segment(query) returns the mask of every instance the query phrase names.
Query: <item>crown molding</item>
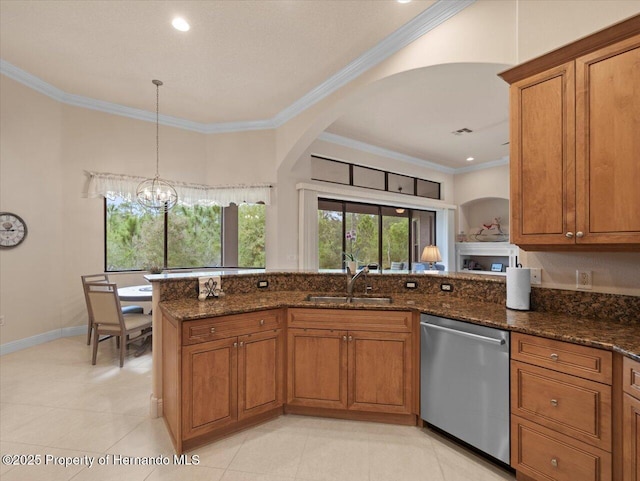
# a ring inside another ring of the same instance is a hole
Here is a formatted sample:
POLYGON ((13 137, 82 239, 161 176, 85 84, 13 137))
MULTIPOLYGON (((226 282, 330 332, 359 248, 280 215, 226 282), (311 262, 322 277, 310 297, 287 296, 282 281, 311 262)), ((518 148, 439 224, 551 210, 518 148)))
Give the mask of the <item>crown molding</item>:
MULTIPOLYGON (((444 22, 477 0, 439 0, 433 5, 385 38, 378 44, 270 119, 219 123, 202 123, 165 115, 158 116, 160 124, 206 134, 275 129, 288 121, 404 47, 444 22)), ((145 121, 156 122, 156 113, 68 93, 19 68, 0 58, 0 73, 62 103, 145 121)))
POLYGON ((400 153, 392 150, 380 147, 346 137, 324 131, 320 134, 317 139, 372 154, 408 163, 422 167, 426 167, 447 174, 455 174, 455 169, 434 162, 400 153))
POLYGON ((319 135, 317 139, 372 154, 408 163, 422 167, 426 167, 439 172, 452 175, 481 170, 503 165, 508 165, 509 161, 508 155, 500 159, 460 168, 455 168, 444 166, 434 162, 419 158, 410 156, 391 150, 331 133, 325 131, 319 135))
POLYGON ((502 158, 473 165, 471 165, 455 169, 455 174, 459 174, 483 170, 499 166, 509 165, 509 155, 502 158))
POLYGON ((392 33, 371 49, 364 53, 324 82, 317 86, 274 117, 274 119, 277 128, 351 81, 363 73, 427 33, 475 2, 477 0, 438 0, 438 1, 407 23, 392 33))

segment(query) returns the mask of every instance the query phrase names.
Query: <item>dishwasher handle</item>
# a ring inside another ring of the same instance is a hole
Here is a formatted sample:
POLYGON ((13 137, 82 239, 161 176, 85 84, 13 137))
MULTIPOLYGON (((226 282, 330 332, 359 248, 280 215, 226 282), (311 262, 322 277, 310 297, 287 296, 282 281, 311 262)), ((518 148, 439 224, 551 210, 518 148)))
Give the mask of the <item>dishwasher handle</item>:
POLYGON ((497 339, 468 332, 450 328, 428 323, 420 322, 420 325, 425 327, 448 332, 462 336, 471 338, 487 342, 495 343, 501 345, 505 344, 507 342, 503 339, 497 339))

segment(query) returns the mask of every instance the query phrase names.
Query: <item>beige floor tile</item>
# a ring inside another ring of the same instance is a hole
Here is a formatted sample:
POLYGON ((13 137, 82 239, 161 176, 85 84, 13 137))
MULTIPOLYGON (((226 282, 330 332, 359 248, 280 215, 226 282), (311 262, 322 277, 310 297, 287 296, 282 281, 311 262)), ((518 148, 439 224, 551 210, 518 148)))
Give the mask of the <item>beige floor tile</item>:
POLYGON ((307 435, 251 430, 230 464, 229 469, 237 471, 284 476, 289 477, 294 477, 298 468, 307 435))
POLYGON ((217 468, 226 469, 230 464, 244 442, 248 434, 246 430, 243 432, 229 436, 197 449, 190 451, 188 455, 199 455, 200 465, 217 468))
POLYGON ((294 481, 295 478, 285 477, 275 475, 263 474, 250 473, 230 470, 226 470, 221 481, 294 481))
POLYGON ((48 414, 54 408, 48 407, 27 405, 27 404, 4 403, 0 403, 0 440, 9 440, 8 436, 11 432, 19 430, 26 425, 48 414))
POLYGON ((143 417, 130 416, 108 413, 96 413, 82 412, 82 416, 87 422, 79 427, 69 431, 53 442, 54 446, 70 449, 81 449, 93 452, 104 452, 131 432, 140 424, 147 419, 143 417))
POLYGON ((53 408, 44 415, 34 419, 17 428, 12 430, 4 435, 4 440, 15 442, 48 446, 53 446, 54 442, 62 437, 65 433, 76 430, 82 429, 89 413, 53 408))
POLYGON ((91 468, 85 468, 74 477, 72 481, 144 481, 153 471, 156 467, 155 466, 129 465, 118 466, 108 465, 103 466, 99 465, 91 468))
POLYGON ((153 419, 147 418, 139 424, 129 433, 107 450, 108 453, 132 456, 155 456, 162 455, 173 456, 174 449, 162 418, 153 419))
POLYGON ((224 473, 223 469, 214 468, 203 466, 189 466, 169 465, 167 466, 160 466, 155 468, 151 475, 144 479, 147 481, 219 481, 222 477, 224 473))
POLYGON ((398 436, 389 435, 384 441, 369 441, 370 481, 445 481, 444 477, 434 450, 430 443, 417 442, 398 436))
POLYGON ((322 481, 340 481, 344 480, 357 481, 369 481, 369 467, 368 442, 366 438, 362 438, 359 433, 355 433, 349 438, 346 432, 336 431, 335 435, 329 436, 324 432, 320 434, 312 430, 307 440, 298 471, 296 476, 304 479, 322 481))

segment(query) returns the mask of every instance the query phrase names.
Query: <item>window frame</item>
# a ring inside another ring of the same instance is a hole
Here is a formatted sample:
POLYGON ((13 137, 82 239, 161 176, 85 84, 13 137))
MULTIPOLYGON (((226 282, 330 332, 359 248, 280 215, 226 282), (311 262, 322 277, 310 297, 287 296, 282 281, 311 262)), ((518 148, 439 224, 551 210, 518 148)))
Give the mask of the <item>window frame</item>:
MULTIPOLYGON (((213 267, 209 266, 168 267, 168 252, 169 212, 163 212, 163 270, 180 271, 185 271, 201 269, 221 269, 225 268, 252 269, 264 269, 266 266, 266 251, 265 254, 265 266, 225 266, 225 245, 227 242, 224 231, 224 218, 229 212, 228 208, 223 206, 221 209, 220 219, 221 227, 221 234, 220 253, 221 265, 213 267)), ((103 203, 103 264, 104 272, 109 273, 125 273, 146 272, 145 268, 133 269, 124 269, 108 270, 107 247, 107 225, 108 227, 107 216, 108 212, 107 205, 108 199, 104 196, 103 203)), ((236 215, 238 215, 240 206, 238 204, 236 211, 236 215)), ((265 223, 265 238, 266 236, 266 221, 265 223)), ((238 235, 234 238, 238 241, 238 235)))
MULTIPOLYGON (((376 207, 378 219, 378 268, 382 273, 383 269, 383 209, 394 209, 399 208, 407 210, 406 218, 408 219, 407 239, 406 248, 407 248, 408 270, 411 271, 412 267, 415 262, 419 262, 419 259, 413 260, 413 248, 412 244, 413 234, 413 223, 412 221, 414 212, 428 212, 433 214, 433 245, 437 245, 437 211, 428 209, 422 209, 399 207, 395 207, 384 204, 376 204, 364 202, 338 199, 323 197, 318 197, 317 202, 317 211, 327 209, 320 209, 320 202, 329 202, 341 204, 342 210, 342 253, 346 252, 347 247, 346 240, 346 227, 347 223, 346 218, 347 212, 347 204, 364 205, 370 207, 376 207)), ((341 270, 346 268, 346 260, 343 253, 341 270)), ((401 218, 406 216, 397 216, 401 218)), ((318 270, 322 269, 318 266, 318 270)))

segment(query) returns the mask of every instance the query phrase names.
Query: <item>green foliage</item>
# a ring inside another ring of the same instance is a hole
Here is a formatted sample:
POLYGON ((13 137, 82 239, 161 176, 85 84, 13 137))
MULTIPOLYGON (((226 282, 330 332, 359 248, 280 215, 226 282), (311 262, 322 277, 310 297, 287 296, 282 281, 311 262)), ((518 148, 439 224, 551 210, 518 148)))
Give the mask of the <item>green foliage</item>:
POLYGON ((318 210, 318 232, 319 240, 318 244, 319 250, 319 269, 338 269, 342 268, 342 251, 343 247, 342 240, 342 212, 318 210))
MULTIPOLYGON (((382 261, 384 269, 389 269, 392 262, 408 262, 409 254, 409 221, 408 217, 382 216, 383 253, 379 253, 379 222, 380 216, 372 214, 366 214, 347 212, 345 222, 345 230, 348 234, 345 239, 344 257, 354 256, 360 266, 382 261), (355 238, 351 237, 355 231, 355 238)), ((318 233, 319 269, 339 269, 343 267, 343 223, 342 212, 334 211, 318 210, 318 233)))
MULTIPOLYGON (((135 202, 116 200, 107 202, 106 237, 107 271, 146 269, 153 266, 164 267, 164 214, 154 215, 147 212, 135 202)), ((222 265, 222 208, 218 206, 209 207, 197 205, 193 207, 178 205, 168 213, 168 226, 167 267, 213 267, 222 265)), ((265 267, 265 205, 243 205, 238 208, 239 265, 249 267, 265 267)))
POLYGON ((409 219, 405 217, 383 216, 383 269, 389 269, 391 266, 391 262, 408 262, 409 237, 409 219))
POLYGON ((191 207, 178 204, 168 215, 168 267, 213 267, 221 265, 221 251, 222 235, 221 218, 222 208, 218 206, 206 206, 196 205, 191 207))
POLYGON ((265 267, 265 206, 257 204, 243 204, 238 207, 238 265, 244 267, 265 267))

